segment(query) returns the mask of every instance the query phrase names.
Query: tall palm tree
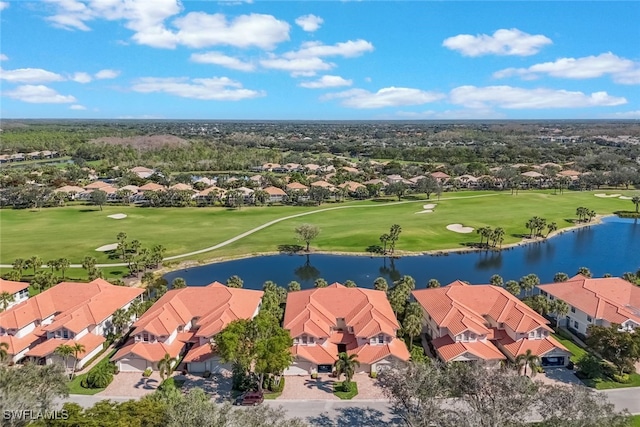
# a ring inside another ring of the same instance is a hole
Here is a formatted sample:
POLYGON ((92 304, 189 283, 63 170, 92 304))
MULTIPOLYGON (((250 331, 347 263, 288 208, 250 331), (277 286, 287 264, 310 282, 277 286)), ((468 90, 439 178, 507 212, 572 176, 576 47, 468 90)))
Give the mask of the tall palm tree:
POLYGON ((177 362, 176 358, 171 357, 169 353, 165 353, 164 357, 158 362, 158 368, 160 376, 163 381, 170 375, 174 368, 177 362))
POLYGON ((317 278, 314 283, 314 287, 319 288, 324 288, 328 286, 328 283, 325 279, 321 278, 317 278))
POLYGON ((70 261, 66 258, 61 258, 57 260, 58 264, 59 267, 62 274, 62 280, 64 281, 66 277, 66 270, 71 267, 70 266, 70 261))
POLYGON ((242 279, 238 276, 237 275, 233 275, 227 279, 226 283, 228 287, 233 288, 242 288, 244 283, 242 279))
POLYGON ((403 324, 403 328, 405 332, 409 339, 409 349, 413 348, 413 341, 414 337, 419 336, 422 330, 422 317, 414 314, 405 316, 403 324))
POLYGON ((25 260, 21 258, 16 258, 18 259, 15 259, 12 265, 13 269, 19 273, 19 281, 22 277, 23 271, 25 267, 26 262, 25 260))
POLYGON ((9 354, 8 352, 9 348, 9 344, 6 342, 0 342, 0 363, 4 362, 7 358, 8 359, 9 354))
POLYGON ((441 286, 440 282, 436 279, 430 279, 427 284, 427 288, 437 288, 441 287, 441 286))
POLYGON ((550 233, 551 233, 557 230, 558 228, 557 224, 556 222, 552 222, 547 225, 547 233, 545 237, 548 237, 550 233))
MULTIPOLYGON (((54 351, 55 354, 61 357, 62 357, 64 364, 65 371, 69 370, 68 364, 68 360, 75 352, 73 347, 69 345, 65 344, 62 344, 57 347, 54 351)), ((70 372, 70 378, 73 374, 73 372, 70 372)))
POLYGON ((521 291, 521 290, 520 286, 518 282, 514 280, 510 280, 506 282, 505 287, 506 290, 516 297, 520 295, 521 291))
POLYGON ((141 300, 137 299, 133 300, 135 301, 132 301, 127 311, 128 312, 130 316, 132 316, 137 320, 142 313, 143 304, 141 300))
POLYGON ((117 250, 122 252, 122 257, 123 261, 126 257, 127 243, 127 234, 123 232, 121 232, 117 234, 117 244, 118 242, 117 250))
POLYGON ((540 284, 540 281, 537 275, 533 274, 530 274, 525 276, 520 279, 520 286, 525 292, 525 296, 530 294, 531 292, 535 287, 536 286, 540 284))
POLYGON ((352 378, 355 373, 355 369, 360 366, 360 362, 357 359, 357 354, 353 354, 349 355, 345 352, 342 352, 337 355, 338 359, 335 363, 335 368, 338 380, 343 373, 345 376, 345 381, 347 384, 350 383, 352 378))
POLYGON ((78 363, 79 362, 78 355, 81 353, 85 352, 85 346, 82 344, 76 342, 72 347, 74 354, 74 373, 77 369, 78 363))
POLYGON ((357 287, 357 285, 354 281, 350 280, 346 280, 348 281, 345 281, 344 286, 348 288, 353 288, 357 287))
POLYGON ((489 281, 490 284, 494 286, 498 286, 500 287, 504 285, 504 281, 502 277, 500 275, 496 274, 492 275, 489 281))
POLYGON ((387 292, 389 287, 386 279, 382 277, 378 277, 374 282, 374 289, 380 291, 387 292))
POLYGON ((33 275, 35 276, 37 269, 41 267, 43 262, 41 258, 37 256, 32 256, 32 257, 25 261, 25 266, 30 266, 33 270, 33 275))
POLYGON ((295 281, 291 281, 288 285, 287 289, 289 293, 290 292, 293 292, 301 290, 301 286, 299 282, 295 281))
POLYGON ((179 289, 186 288, 187 284, 184 278, 178 277, 172 281, 172 289, 179 289))
POLYGON ((569 312, 569 305, 565 302, 561 300, 555 299, 550 307, 550 311, 554 313, 556 318, 556 328, 560 327, 559 326, 560 319, 566 316, 569 312))
POLYGON ((128 313, 125 309, 120 308, 113 312, 112 323, 116 329, 116 334, 121 335, 125 327, 128 326, 131 319, 131 313, 128 313))
POLYGON ((383 245, 383 254, 386 254, 386 250, 388 242, 389 242, 390 238, 389 234, 385 234, 382 234, 379 239, 383 245))
POLYGON ((539 356, 532 353, 530 349, 527 349, 525 353, 518 355, 515 360, 516 365, 519 373, 523 367, 523 375, 526 376, 527 374, 527 367, 531 367, 531 377, 535 376, 537 372, 536 367, 540 366, 541 360, 539 356))
POLYGON ((0 305, 2 309, 1 311, 3 311, 7 309, 10 303, 14 302, 14 295, 6 291, 4 291, 0 293, 0 305))
POLYGON ((568 280, 569 278, 569 277, 566 273, 562 272, 559 272, 554 275, 554 282, 558 283, 559 282, 564 282, 568 280))
POLYGON ((505 231, 502 227, 498 227, 492 231, 491 236, 490 236, 493 241, 493 247, 494 247, 499 244, 501 248, 501 246, 504 239, 505 231))
POLYGON ((635 206, 635 212, 638 213, 639 213, 640 205, 640 196, 635 196, 633 197, 632 197, 631 201, 635 206))
POLYGON ((589 268, 583 266, 578 269, 577 274, 583 275, 584 276, 588 278, 592 278, 592 274, 589 268))

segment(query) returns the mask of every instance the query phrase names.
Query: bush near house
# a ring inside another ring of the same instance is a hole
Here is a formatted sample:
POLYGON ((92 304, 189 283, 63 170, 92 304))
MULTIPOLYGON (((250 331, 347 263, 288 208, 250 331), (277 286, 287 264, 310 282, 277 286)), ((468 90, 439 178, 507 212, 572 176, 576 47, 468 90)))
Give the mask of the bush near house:
POLYGON ((103 390, 112 381, 115 370, 115 365, 108 360, 115 354, 116 350, 114 349, 86 373, 76 376, 69 384, 69 394, 93 395, 103 390), (87 381, 91 375, 91 380, 97 380, 97 378, 101 376, 110 378, 104 387, 97 387, 99 385, 104 384, 104 380, 97 381, 93 381, 90 383, 96 387, 89 387, 87 381), (104 375, 98 375, 96 372, 100 370, 101 374, 103 369, 105 373, 104 375))
POLYGON ((358 390, 357 383, 353 381, 349 382, 343 381, 345 382, 337 382, 333 384, 334 390, 334 394, 339 398, 343 400, 350 400, 358 394, 358 390))

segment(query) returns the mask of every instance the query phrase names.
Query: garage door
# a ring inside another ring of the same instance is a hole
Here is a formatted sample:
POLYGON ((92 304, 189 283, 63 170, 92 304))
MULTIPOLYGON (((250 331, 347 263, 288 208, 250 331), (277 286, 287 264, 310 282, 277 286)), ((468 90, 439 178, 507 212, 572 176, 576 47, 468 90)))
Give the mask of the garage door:
POLYGON ((138 358, 124 358, 117 362, 121 372, 143 372, 146 368, 148 366, 148 362, 146 360, 138 358))
POLYGON ((203 373, 207 370, 204 362, 191 362, 193 363, 188 363, 188 371, 191 373, 203 373))
POLYGON ((303 363, 299 364, 295 362, 284 371, 284 375, 308 375, 309 373, 308 368, 310 363, 306 362, 301 362, 303 363))
POLYGON ((565 358, 563 357, 543 357, 542 356, 541 361, 542 366, 564 366, 565 364, 565 358))

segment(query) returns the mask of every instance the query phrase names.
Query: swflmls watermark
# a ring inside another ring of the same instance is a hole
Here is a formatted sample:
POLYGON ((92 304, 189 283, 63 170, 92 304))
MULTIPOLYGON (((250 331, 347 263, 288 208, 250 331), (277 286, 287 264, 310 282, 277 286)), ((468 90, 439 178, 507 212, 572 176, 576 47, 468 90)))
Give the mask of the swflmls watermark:
POLYGON ((68 411, 63 409, 64 410, 46 410, 42 411, 36 410, 3 410, 2 416, 4 420, 17 420, 26 421, 49 420, 65 420, 69 419, 68 411))

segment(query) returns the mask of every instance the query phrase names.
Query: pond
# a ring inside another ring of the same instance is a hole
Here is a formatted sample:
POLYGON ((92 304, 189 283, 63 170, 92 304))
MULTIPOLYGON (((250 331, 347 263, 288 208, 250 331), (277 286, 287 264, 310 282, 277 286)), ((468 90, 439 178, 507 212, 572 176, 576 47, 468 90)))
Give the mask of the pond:
POLYGON ((565 272, 571 276, 582 266, 588 267, 596 278, 608 273, 618 277, 626 272, 637 272, 640 268, 640 221, 615 217, 606 217, 602 224, 573 230, 547 240, 497 251, 479 251, 441 255, 408 256, 397 259, 377 257, 313 254, 309 255, 282 255, 262 256, 194 267, 169 273, 164 276, 170 282, 178 276, 184 278, 189 286, 202 286, 217 280, 223 283, 232 275, 238 275, 243 279, 245 289, 261 289, 264 282, 270 280, 282 286, 294 280, 300 282, 303 288, 311 288, 315 279, 323 278, 330 283, 352 280, 362 287, 372 287, 375 279, 381 276, 386 278, 390 283, 404 275, 411 275, 415 280, 418 288, 425 286, 429 279, 437 279, 443 286, 457 279, 476 284, 486 283, 493 274, 500 274, 506 280, 516 280, 529 273, 536 273, 543 283, 551 282, 556 272, 565 272))

